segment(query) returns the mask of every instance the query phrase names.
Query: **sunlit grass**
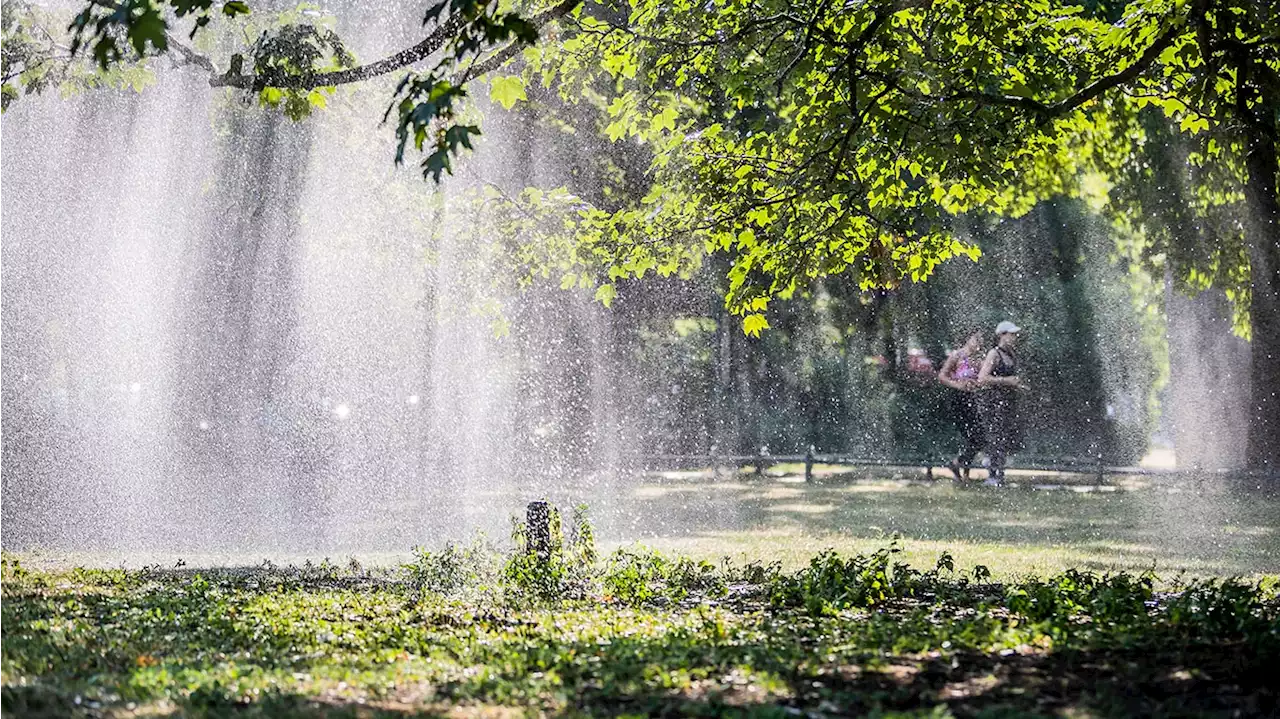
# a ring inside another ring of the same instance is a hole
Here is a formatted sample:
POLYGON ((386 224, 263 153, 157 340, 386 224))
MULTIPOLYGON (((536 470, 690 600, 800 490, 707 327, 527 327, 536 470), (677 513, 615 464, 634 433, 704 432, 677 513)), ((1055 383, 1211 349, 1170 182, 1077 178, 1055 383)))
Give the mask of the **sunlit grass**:
MULTIPOLYGON (((1010 477, 1018 486, 999 489, 955 486, 950 480, 926 481, 923 470, 824 468, 812 483, 781 465, 760 476, 748 470, 664 473, 620 478, 605 489, 570 482, 562 486, 511 488, 486 492, 475 523, 497 542, 505 541, 511 515, 521 515, 527 501, 544 495, 564 507, 586 501, 597 524, 599 542, 610 548, 640 543, 714 560, 726 555, 738 561, 778 561, 788 568, 799 567, 820 550, 867 551, 898 534, 912 560, 930 563, 944 550, 965 566, 984 564, 1000 577, 1051 573, 1070 568, 1141 571, 1153 568, 1162 576, 1247 576, 1280 574, 1280 500, 1272 493, 1233 490, 1221 481, 1174 481, 1136 477, 1113 478, 1100 487, 1088 476, 1022 472, 1010 477)), ((160 549, 68 552, 24 550, 17 555, 35 566, 172 566, 181 559, 187 566, 254 565, 265 559, 281 564, 328 559, 342 565, 350 556, 367 565, 388 566, 404 561, 413 544, 435 547, 471 538, 471 530, 404 533, 405 516, 423 508, 395 506, 357 526, 341 528, 350 536, 377 538, 382 545, 375 548, 356 543, 311 551, 276 551, 271 547, 179 552, 160 549), (387 536, 403 537, 388 547, 387 536)))
MULTIPOLYGON (((998 579, 1014 579, 1029 576, 1044 576, 1072 568, 1103 572, 1156 570, 1161 575, 1171 578, 1182 573, 1192 576, 1215 576, 1216 563, 1189 559, 1161 561, 1161 553, 1151 548, 1124 546, 1109 547, 1106 543, 1059 546, 949 540, 945 541, 912 539, 904 542, 904 559, 915 566, 927 566, 943 552, 949 552, 955 559, 957 566, 970 569, 978 565, 987 566, 998 579)), ((812 535, 757 531, 723 533, 710 536, 654 539, 646 544, 655 548, 710 560, 727 557, 737 562, 779 562, 785 569, 802 567, 813 555, 830 547, 841 553, 869 552, 884 544, 885 539, 858 538, 834 534, 812 535)), ((1246 575, 1254 579, 1266 576, 1264 571, 1246 575)))
POLYGON ((635 541, 708 559, 727 556, 739 561, 776 561, 788 568, 799 567, 824 547, 851 552, 867 551, 899 535, 912 562, 926 563, 947 550, 964 566, 983 564, 1002 577, 1043 575, 1073 568, 1101 571, 1155 571, 1163 576, 1260 576, 1280 573, 1280 500, 1272 493, 1232 490, 1220 482, 1177 482, 1124 476, 1096 486, 1091 477, 1025 472, 1010 477, 1017 486, 998 489, 925 480, 923 470, 867 470, 851 473, 848 468, 817 466, 816 481, 806 483, 801 475, 787 473, 804 467, 779 466, 762 477, 740 472, 717 479, 709 472, 701 476, 656 477, 633 488, 629 510, 636 516, 664 519, 637 526, 635 541))

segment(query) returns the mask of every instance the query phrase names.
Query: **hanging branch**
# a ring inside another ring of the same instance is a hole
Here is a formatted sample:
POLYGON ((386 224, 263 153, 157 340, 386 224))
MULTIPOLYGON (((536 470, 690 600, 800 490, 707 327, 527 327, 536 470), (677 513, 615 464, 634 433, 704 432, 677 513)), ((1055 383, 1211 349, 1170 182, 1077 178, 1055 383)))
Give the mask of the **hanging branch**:
MULTIPOLYGON (((461 29, 463 21, 460 15, 453 15, 440 24, 423 41, 381 60, 352 68, 329 72, 276 76, 269 79, 253 74, 240 74, 235 67, 224 74, 211 77, 210 84, 214 87, 233 87, 257 91, 267 87, 282 89, 308 89, 354 83, 370 79, 402 69, 425 59, 441 48, 461 29)), ((572 12, 583 0, 563 0, 560 4, 532 19, 530 23, 536 30, 572 12)), ((467 74, 472 77, 492 70, 519 51, 522 43, 514 41, 467 74)))

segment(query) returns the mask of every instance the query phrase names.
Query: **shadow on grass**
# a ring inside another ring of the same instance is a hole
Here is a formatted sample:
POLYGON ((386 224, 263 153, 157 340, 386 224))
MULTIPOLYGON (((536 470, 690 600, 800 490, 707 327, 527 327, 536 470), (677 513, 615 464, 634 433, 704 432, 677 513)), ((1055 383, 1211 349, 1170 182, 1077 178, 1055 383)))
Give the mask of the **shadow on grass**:
MULTIPOLYGON (((144 704, 147 715, 221 717, 392 717, 511 716, 517 708, 554 716, 611 715, 672 716, 934 716, 940 706, 958 717, 1054 716, 1153 717, 1276 716, 1280 709, 1274 678, 1275 652, 1258 652, 1240 642, 1181 642, 1151 635, 1143 646, 992 653, 962 651, 952 654, 888 655, 869 647, 861 655, 830 662, 816 652, 781 651, 777 641, 721 644, 707 637, 669 635, 663 639, 618 638, 602 648, 598 643, 570 643, 528 648, 535 654, 562 658, 542 667, 540 677, 554 671, 559 681, 545 685, 527 670, 493 664, 488 672, 439 683, 426 705, 392 692, 384 698, 356 701, 274 689, 248 699, 214 684, 168 701, 144 704), (496 685, 518 686, 520 699, 490 697, 496 685), (574 657, 598 657, 597 662, 574 662, 574 657)), ((136 707, 119 702, 102 705, 84 701, 49 677, 50 683, 2 688, 4 715, 41 718, 129 715, 136 707)), ((778 641, 797 640, 784 632, 778 641)))
MULTIPOLYGON (((565 659, 549 662, 546 671, 555 671, 567 690, 568 712, 631 713, 654 716, 793 715, 799 712, 856 715, 897 712, 925 715, 944 704, 956 716, 1059 716, 1074 710, 1105 717, 1162 716, 1273 716, 1280 708, 1274 678, 1274 664, 1280 657, 1273 636, 1255 643, 1196 636, 1166 625, 1137 637, 1108 633, 1058 649, 985 652, 975 648, 995 642, 1002 628, 979 617, 961 618, 949 627, 960 650, 901 652, 893 647, 918 642, 937 617, 915 613, 901 616, 873 614, 851 627, 849 618, 817 620, 799 616, 764 618, 755 641, 710 629, 701 633, 669 633, 661 639, 616 637, 602 648, 598 642, 549 643, 538 655, 565 659), (598 657, 596 662, 572 662, 568 657, 598 657)), ((497 672, 478 684, 463 682, 447 691, 461 697, 472 696, 486 683, 521 680, 523 674, 497 672)))
MULTIPOLYGON (((291 719, 404 719, 411 718, 431 719, 457 716, 446 708, 432 708, 380 706, 361 701, 322 700, 296 693, 274 692, 249 702, 226 694, 206 691, 190 697, 144 705, 140 715, 159 717, 221 717, 225 716, 291 719)), ((44 719, 122 715, 128 716, 138 712, 137 707, 92 705, 48 688, 37 686, 5 686, 0 692, 0 708, 8 716, 44 719)))
POLYGON ((713 538, 719 535, 782 532, 799 536, 877 539, 896 532, 911 540, 1066 549, 1094 558, 1096 568, 1174 568, 1221 576, 1280 573, 1280 499, 1273 493, 1241 490, 1223 482, 1175 483, 1108 492, 1032 489, 1033 476, 1016 488, 955 487, 949 480, 933 483, 872 475, 856 480, 846 476, 808 484, 771 477, 736 476, 719 480, 652 481, 605 508, 603 535, 643 540, 654 538, 713 538))

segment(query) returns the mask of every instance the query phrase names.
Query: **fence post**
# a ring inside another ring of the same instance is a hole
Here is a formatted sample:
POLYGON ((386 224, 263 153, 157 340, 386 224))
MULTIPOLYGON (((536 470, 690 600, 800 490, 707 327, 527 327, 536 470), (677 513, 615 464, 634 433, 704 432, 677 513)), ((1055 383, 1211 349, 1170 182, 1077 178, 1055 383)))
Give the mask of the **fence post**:
POLYGON ((551 547, 550 526, 550 508, 548 503, 542 499, 530 502, 527 506, 526 524, 527 530, 527 540, 526 551, 537 556, 540 560, 545 562, 550 560, 551 547))
POLYGON ((769 455, 769 451, 767 446, 761 446, 758 451, 755 460, 755 471, 756 475, 763 476, 766 466, 767 458, 769 455))
POLYGON ((805 482, 812 482, 813 478, 814 452, 815 448, 811 443, 806 451, 805 460, 805 482))

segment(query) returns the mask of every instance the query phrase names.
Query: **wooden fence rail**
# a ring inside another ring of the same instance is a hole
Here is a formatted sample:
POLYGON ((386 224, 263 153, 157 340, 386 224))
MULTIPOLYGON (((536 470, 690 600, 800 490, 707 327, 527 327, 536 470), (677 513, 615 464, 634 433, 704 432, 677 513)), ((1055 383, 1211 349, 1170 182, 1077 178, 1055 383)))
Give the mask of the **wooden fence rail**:
MULTIPOLYGON (((745 455, 713 454, 642 454, 629 456, 643 463, 675 462, 684 466, 733 464, 754 466, 759 474, 772 465, 787 463, 804 463, 806 481, 812 481, 814 465, 822 464, 862 467, 912 468, 924 469, 929 478, 933 477, 934 468, 944 466, 935 458, 907 456, 891 457, 869 457, 838 453, 821 453, 810 451, 805 454, 781 455, 767 454, 745 455)), ((1181 476, 1189 474, 1280 481, 1280 473, 1239 470, 1189 468, 1174 468, 1106 465, 1100 458, 1060 457, 1030 457, 1013 459, 1007 464, 1008 469, 1091 475, 1101 482, 1108 476, 1181 476)))

